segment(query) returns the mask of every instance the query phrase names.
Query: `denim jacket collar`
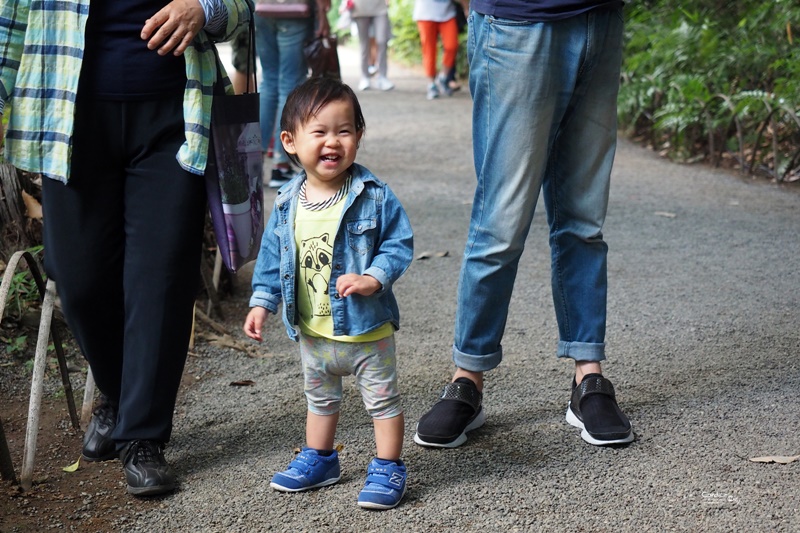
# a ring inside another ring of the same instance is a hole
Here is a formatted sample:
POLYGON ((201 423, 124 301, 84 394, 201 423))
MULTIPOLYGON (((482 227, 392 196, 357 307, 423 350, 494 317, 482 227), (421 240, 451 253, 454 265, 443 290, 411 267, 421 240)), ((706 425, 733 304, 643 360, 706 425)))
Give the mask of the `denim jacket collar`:
MULTIPOLYGON (((377 178, 368 170, 358 163, 353 163, 349 170, 351 174, 351 181, 350 190, 356 197, 364 190, 365 182, 377 182, 377 178)), ((303 169, 297 177, 281 187, 278 191, 278 195, 275 201, 279 207, 299 195, 300 189, 303 182, 306 178, 306 173, 303 169)))

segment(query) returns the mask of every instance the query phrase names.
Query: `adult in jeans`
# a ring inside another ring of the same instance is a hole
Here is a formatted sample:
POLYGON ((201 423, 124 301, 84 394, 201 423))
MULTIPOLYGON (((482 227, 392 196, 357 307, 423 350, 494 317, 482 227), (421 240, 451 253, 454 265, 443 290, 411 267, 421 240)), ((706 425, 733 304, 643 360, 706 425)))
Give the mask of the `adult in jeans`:
POLYGON ((566 421, 581 429, 582 438, 595 446, 633 441, 630 422, 618 406, 611 381, 602 376, 601 363, 605 358, 607 247, 601 235, 609 194, 609 179, 616 146, 616 109, 622 46, 622 2, 605 0, 545 0, 533 3, 522 0, 473 0, 469 24, 470 87, 473 98, 473 143, 477 185, 459 282, 453 356, 457 371, 437 403, 419 421, 414 441, 425 446, 456 447, 465 441, 467 432, 485 423, 482 399, 484 373, 499 365, 503 355, 501 343, 517 268, 541 189, 550 231, 552 291, 559 335, 557 357, 574 359, 575 369, 566 421))
POLYGON ((391 25, 388 13, 388 0, 352 0, 352 20, 356 24, 360 47, 361 67, 361 78, 358 86, 359 90, 368 90, 372 85, 370 80, 371 52, 371 38, 374 38, 374 42, 377 48, 377 74, 374 87, 385 92, 394 88, 394 84, 387 79, 388 68, 388 42, 391 37, 391 25))
POLYGON ((11 100, 5 155, 17 168, 42 175, 45 263, 46 274, 56 281, 66 319, 103 395, 84 436, 82 457, 90 462, 121 458, 130 494, 142 496, 173 491, 177 481, 163 454, 164 444, 170 439, 176 398, 187 354, 194 302, 200 286, 200 263, 206 208, 205 173, 213 89, 218 70, 211 41, 225 40, 249 23, 253 6, 249 0, 131 0, 124 2, 81 0, 69 3, 18 0, 0 2, 0 114, 11 100))
POLYGON ((261 67, 262 77, 260 88, 260 123, 262 138, 262 150, 265 162, 264 175, 270 177, 268 187, 277 188, 290 181, 294 174, 289 159, 280 143, 280 127, 279 120, 288 94, 308 77, 308 67, 303 50, 305 44, 314 36, 328 35, 330 30, 327 14, 330 8, 330 0, 316 0, 313 4, 314 8, 307 17, 277 17, 262 9, 274 3, 267 0, 258 0, 255 30, 256 49, 261 67), (272 158, 271 163, 268 153, 272 147, 272 158))

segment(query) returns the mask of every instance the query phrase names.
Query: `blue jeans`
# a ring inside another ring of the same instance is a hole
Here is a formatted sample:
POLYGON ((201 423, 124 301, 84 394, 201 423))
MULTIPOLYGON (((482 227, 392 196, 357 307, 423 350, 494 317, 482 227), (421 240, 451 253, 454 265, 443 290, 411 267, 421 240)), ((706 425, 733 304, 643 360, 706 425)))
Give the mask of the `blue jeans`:
POLYGON ((288 94, 307 78, 308 69, 303 50, 304 43, 310 39, 313 33, 313 18, 291 19, 281 19, 255 16, 255 31, 256 48, 262 71, 262 79, 260 87, 260 118, 263 152, 267 151, 270 140, 274 137, 274 163, 283 163, 288 161, 280 140, 280 117, 288 94))
POLYGON ((470 89, 473 96, 473 145, 477 184, 459 282, 453 358, 457 367, 477 373, 495 368, 502 360, 502 339, 518 265, 541 189, 550 231, 552 293, 559 332, 557 355, 581 361, 604 361, 607 281, 607 246, 601 232, 607 209, 610 175, 616 144, 616 103, 619 81, 623 26, 621 10, 597 9, 564 20, 542 23, 505 20, 472 12, 469 28, 470 89))

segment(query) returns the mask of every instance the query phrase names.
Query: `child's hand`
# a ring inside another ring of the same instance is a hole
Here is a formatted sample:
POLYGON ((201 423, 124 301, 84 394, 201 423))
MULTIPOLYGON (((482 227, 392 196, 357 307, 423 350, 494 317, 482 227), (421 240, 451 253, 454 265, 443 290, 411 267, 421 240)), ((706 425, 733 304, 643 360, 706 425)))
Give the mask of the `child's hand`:
POLYGON ((337 279, 336 286, 336 290, 341 297, 346 297, 352 294, 358 294, 364 296, 370 296, 381 288, 380 282, 372 276, 353 274, 352 273, 342 275, 337 279))
POLYGON ((261 333, 262 328, 267 319, 268 312, 265 308, 257 306, 251 309, 246 318, 243 328, 244 333, 249 337, 259 342, 263 340, 261 333))

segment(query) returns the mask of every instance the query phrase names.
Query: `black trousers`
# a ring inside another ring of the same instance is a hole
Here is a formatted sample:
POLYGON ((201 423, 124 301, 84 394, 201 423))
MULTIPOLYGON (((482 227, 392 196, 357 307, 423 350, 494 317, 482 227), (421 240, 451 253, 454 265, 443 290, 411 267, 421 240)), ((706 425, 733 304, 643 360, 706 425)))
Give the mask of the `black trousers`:
POLYGON ((55 281, 67 322, 92 370, 99 390, 120 408, 114 437, 120 449, 128 440, 143 439, 167 442, 171 433, 174 406, 186 358, 191 326, 193 304, 200 286, 199 270, 206 205, 204 178, 181 169, 175 157, 185 137, 181 95, 160 100, 115 102, 81 99, 77 103, 69 184, 43 178, 45 270, 55 281))

